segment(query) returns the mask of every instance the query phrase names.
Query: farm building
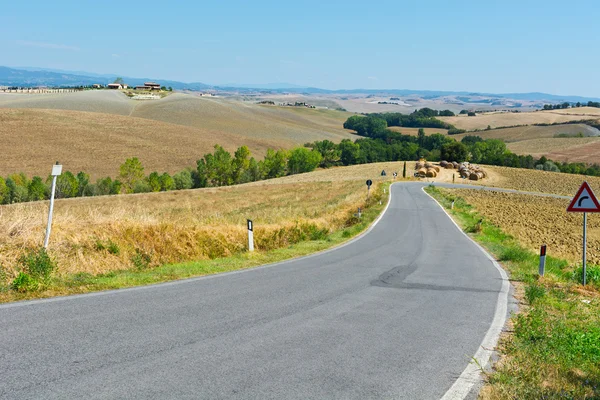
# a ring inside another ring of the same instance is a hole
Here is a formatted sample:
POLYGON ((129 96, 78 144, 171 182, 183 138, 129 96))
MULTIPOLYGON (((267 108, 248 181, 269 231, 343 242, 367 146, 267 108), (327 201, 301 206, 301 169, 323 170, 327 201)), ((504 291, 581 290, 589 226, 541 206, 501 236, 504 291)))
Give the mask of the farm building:
POLYGON ((123 89, 123 85, 122 85, 118 83, 111 83, 106 86, 110 89, 123 89))
POLYGON ((149 87, 151 91, 152 90, 160 90, 161 88, 160 84, 159 84, 155 82, 145 82, 144 85, 145 87, 149 87))
POLYGON ((102 85, 98 84, 93 84, 92 87, 97 89, 102 88, 102 85))

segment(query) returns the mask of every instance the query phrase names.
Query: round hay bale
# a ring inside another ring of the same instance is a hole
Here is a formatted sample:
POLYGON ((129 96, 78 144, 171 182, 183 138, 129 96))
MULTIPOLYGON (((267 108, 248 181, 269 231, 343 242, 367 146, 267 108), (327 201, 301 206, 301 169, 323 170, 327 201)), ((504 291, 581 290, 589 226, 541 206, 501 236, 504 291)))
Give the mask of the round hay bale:
POLYGON ((425 167, 425 164, 421 162, 417 162, 415 166, 415 170, 419 170, 425 167))
POLYGON ((420 168, 417 172, 417 174, 421 177, 425 177, 427 172, 428 171, 424 168, 420 168))
POLYGON ((433 165, 431 163, 427 162, 425 164, 425 168, 426 168, 428 169, 433 167, 433 165))
POLYGON ((481 172, 474 172, 469 175, 469 179, 473 181, 477 181, 483 178, 483 174, 482 176, 481 172))
POLYGON ((452 163, 448 163, 445 167, 445 169, 454 169, 454 165, 452 163))
POLYGON ((440 163, 440 165, 442 168, 446 168, 446 167, 448 164, 448 162, 444 160, 443 159, 440 163))
POLYGON ((428 169, 427 169, 426 173, 426 177, 428 177, 432 178, 437 177, 437 172, 432 168, 428 169))
POLYGON ((456 162, 452 162, 453 165, 455 169, 458 169, 459 165, 460 164, 456 162))
POLYGON ((468 178, 470 176, 470 172, 466 170, 462 170, 464 171, 460 171, 459 173, 462 178, 468 178))
POLYGON ((488 175, 486 171, 484 170, 479 171, 483 174, 483 178, 488 178, 488 175))
POLYGON ((433 166, 433 168, 438 174, 440 171, 440 167, 438 166, 433 166))

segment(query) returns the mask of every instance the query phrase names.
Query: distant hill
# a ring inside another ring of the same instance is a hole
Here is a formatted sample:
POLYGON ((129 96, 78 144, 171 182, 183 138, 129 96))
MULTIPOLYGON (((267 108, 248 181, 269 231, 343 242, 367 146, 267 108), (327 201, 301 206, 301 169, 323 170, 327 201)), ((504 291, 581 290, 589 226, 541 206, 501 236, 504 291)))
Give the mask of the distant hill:
MULTIPOLYGON (((37 69, 37 70, 32 67, 25 67, 25 69, 19 69, 4 67, 0 66, 0 85, 9 86, 21 86, 25 87, 38 86, 86 86, 94 84, 101 84, 105 85, 114 81, 120 75, 103 75, 84 72, 70 73, 68 71, 37 69)), ((121 76, 127 84, 134 86, 141 85, 145 82, 152 81, 156 81, 165 86, 170 86, 175 89, 180 90, 205 90, 212 87, 200 82, 190 83, 152 78, 137 78, 121 76)))
POLYGON ((600 101, 600 98, 593 98, 571 95, 556 95, 536 92, 530 93, 510 93, 500 94, 459 91, 412 90, 404 89, 354 89, 332 90, 303 86, 289 83, 237 84, 211 85, 199 82, 190 83, 156 78, 140 78, 130 77, 114 74, 100 74, 81 71, 69 71, 32 67, 11 68, 0 66, 0 85, 9 86, 71 86, 90 85, 95 83, 106 84, 113 82, 116 77, 121 76, 128 85, 140 85, 148 81, 156 81, 165 86, 170 86, 177 90, 201 91, 210 89, 221 91, 248 93, 263 92, 274 93, 323 94, 327 94, 412 96, 419 96, 426 99, 435 99, 452 96, 464 98, 465 102, 498 105, 502 105, 496 100, 505 99, 550 103, 600 101))

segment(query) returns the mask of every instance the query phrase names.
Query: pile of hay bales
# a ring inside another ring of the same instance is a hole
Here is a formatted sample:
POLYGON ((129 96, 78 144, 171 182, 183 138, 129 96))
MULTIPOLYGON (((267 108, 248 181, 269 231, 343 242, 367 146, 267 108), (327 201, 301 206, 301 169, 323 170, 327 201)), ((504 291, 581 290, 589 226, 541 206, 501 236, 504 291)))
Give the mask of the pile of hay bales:
POLYGON ((459 175, 463 178, 472 180, 477 181, 487 177, 488 175, 484 169, 477 165, 471 164, 468 162, 459 163, 455 162, 441 161, 440 166, 446 169, 456 169, 459 171, 459 175))
POLYGON ((416 175, 420 177, 436 178, 440 171, 440 167, 432 164, 424 160, 420 160, 415 164, 416 175))

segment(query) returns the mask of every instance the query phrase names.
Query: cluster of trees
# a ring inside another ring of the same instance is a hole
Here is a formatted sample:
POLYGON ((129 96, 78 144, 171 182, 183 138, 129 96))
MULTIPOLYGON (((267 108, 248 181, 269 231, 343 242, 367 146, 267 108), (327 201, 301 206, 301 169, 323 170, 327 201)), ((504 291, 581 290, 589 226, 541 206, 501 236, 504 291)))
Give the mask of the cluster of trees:
POLYGON ((546 104, 543 106, 543 110, 566 109, 572 107, 574 108, 585 107, 585 106, 590 107, 600 108, 600 102, 588 101, 587 103, 583 103, 579 102, 575 103, 564 102, 560 104, 546 104))
POLYGON ((449 110, 439 111, 428 108, 423 108, 410 114, 394 113, 376 113, 368 114, 363 116, 357 115, 349 117, 344 124, 344 128, 356 131, 359 135, 374 138, 380 137, 389 126, 447 129, 454 134, 466 132, 457 128, 436 118, 438 116, 454 116, 453 112, 449 110))
MULTIPOLYGON (((331 154, 329 149, 322 147, 315 149, 300 147, 290 150, 268 150, 263 160, 257 161, 246 146, 239 147, 233 155, 217 144, 213 153, 207 154, 197 162, 196 168, 189 168, 174 174, 152 172, 147 175, 141 161, 135 157, 128 159, 120 166, 118 179, 108 177, 99 179, 93 184, 88 174, 81 172, 75 175, 69 171, 64 172, 57 179, 55 198, 66 198, 117 194, 122 193, 139 193, 165 191, 228 185, 243 183, 312 171, 320 165, 332 166, 337 162, 336 156, 331 154), (321 151, 329 158, 324 163, 321 151)), ((0 177, 0 204, 8 204, 49 199, 52 177, 48 176, 45 180, 37 175, 30 180, 24 173, 11 175, 5 178, 0 177)))
POLYGON ((348 140, 342 141, 339 145, 335 145, 340 153, 340 165, 348 165, 373 162, 408 160, 414 160, 422 157, 432 161, 446 160, 459 162, 466 161, 477 163, 510 167, 532 169, 540 169, 550 171, 600 176, 600 166, 595 164, 591 166, 583 163, 562 163, 550 160, 544 157, 536 159, 530 155, 518 155, 509 151, 503 141, 495 139, 485 140, 478 136, 466 136, 459 142, 445 135, 437 134, 425 135, 424 129, 420 129, 417 136, 411 136, 392 131, 383 126, 381 118, 372 118, 368 116, 354 116, 352 125, 362 127, 364 133, 357 131, 360 135, 368 137, 359 139, 353 143, 348 140), (355 120, 363 117, 364 122, 355 120))

